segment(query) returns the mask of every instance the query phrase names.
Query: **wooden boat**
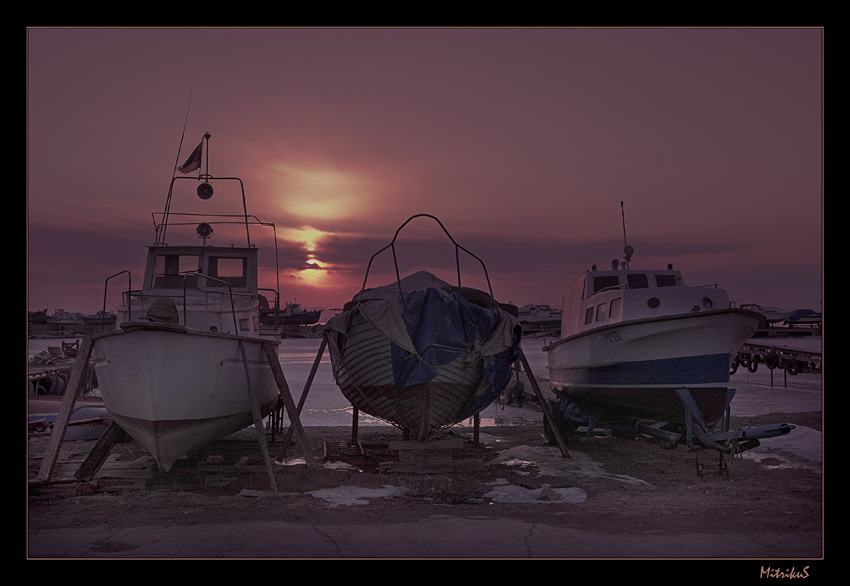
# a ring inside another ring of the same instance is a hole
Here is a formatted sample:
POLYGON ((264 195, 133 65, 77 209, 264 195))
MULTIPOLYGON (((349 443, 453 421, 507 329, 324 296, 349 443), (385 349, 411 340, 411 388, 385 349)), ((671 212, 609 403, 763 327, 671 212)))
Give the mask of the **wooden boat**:
MULTIPOLYGON (((244 186, 239 178, 200 174, 196 177, 173 176, 165 210, 155 222, 156 242, 148 248, 144 279, 140 291, 129 286, 118 309, 118 328, 92 336, 92 357, 103 403, 114 421, 153 455, 161 470, 168 471, 179 457, 193 449, 251 425, 254 419, 253 401, 259 406, 260 415, 265 417, 280 399, 269 356, 276 356, 280 338, 262 331, 259 326, 258 248, 251 242, 251 219, 246 210, 244 186), (206 201, 213 195, 213 185, 231 188, 227 194, 241 194, 243 214, 217 215, 197 224, 193 245, 169 245, 164 238, 169 227, 185 225, 179 220, 190 216, 193 228, 200 214, 177 214, 170 209, 175 186, 181 178, 198 183, 197 196, 206 201), (232 246, 228 237, 226 246, 211 245, 214 223, 242 226, 246 243, 242 246, 232 246)), ((125 270, 111 278, 130 274, 125 270)), ((209 133, 203 137, 208 148, 209 133)))
MULTIPOLYGON (((410 439, 424 441, 431 439, 452 426, 478 413, 498 397, 510 378, 511 366, 518 357, 521 332, 514 307, 496 303, 492 294, 461 287, 459 269, 459 286, 452 286, 428 272, 420 271, 402 279, 398 275, 395 283, 374 289, 363 288, 345 308, 328 322, 324 334, 328 345, 335 380, 346 398, 360 411, 388 422, 403 430, 410 439)), ((416 217, 435 217, 421 214, 407 220, 402 227, 416 217)))
POLYGON ((666 270, 632 270, 628 265, 634 250, 626 245, 624 264, 615 259, 610 270, 597 270, 596 266, 576 280, 563 295, 562 337, 546 347, 552 390, 579 412, 605 418, 627 416, 648 418, 671 422, 683 422, 689 410, 711 427, 721 419, 731 398, 728 387, 731 362, 744 342, 753 335, 764 317, 758 313, 733 307, 726 291, 720 288, 686 286, 681 273, 668 266, 666 270))

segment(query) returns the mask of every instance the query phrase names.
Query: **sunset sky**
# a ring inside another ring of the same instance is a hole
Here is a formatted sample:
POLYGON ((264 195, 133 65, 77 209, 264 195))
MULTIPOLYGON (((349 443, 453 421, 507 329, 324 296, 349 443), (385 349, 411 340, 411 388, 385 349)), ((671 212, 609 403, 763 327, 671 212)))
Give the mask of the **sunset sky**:
MULTIPOLYGON (((276 228, 257 232, 262 254, 275 248, 269 234, 276 233, 280 258, 280 296, 308 307, 339 308, 360 289, 369 257, 389 242, 398 227, 414 213, 436 215, 457 242, 485 261, 495 295, 501 302, 561 304, 561 292, 584 270, 622 256, 623 230, 620 202, 624 202, 627 239, 636 250, 631 268, 662 268, 672 262, 690 285, 719 284, 736 302, 821 310, 823 278, 823 30, 818 28, 474 28, 31 29, 27 30, 27 308, 94 312, 102 308, 105 278, 128 268, 140 286, 146 247, 155 240, 151 213, 162 211, 186 123, 180 163, 210 131, 210 174, 243 178, 249 212, 276 228)), ((428 267, 447 280, 455 280, 453 249, 435 221, 419 218, 400 234, 398 253, 403 273, 428 267)), ((371 272, 367 286, 386 284, 390 258, 385 254, 371 272)), ((480 264, 463 260, 464 285, 482 287, 480 264)), ((272 274, 264 272, 264 286, 276 287, 272 274)))

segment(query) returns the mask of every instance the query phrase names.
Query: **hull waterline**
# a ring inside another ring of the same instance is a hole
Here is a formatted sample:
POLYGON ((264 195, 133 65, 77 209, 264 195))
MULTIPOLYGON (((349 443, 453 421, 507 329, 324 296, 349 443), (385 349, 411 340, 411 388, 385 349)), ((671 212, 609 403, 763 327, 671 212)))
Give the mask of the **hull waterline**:
POLYGON ((728 402, 729 365, 737 350, 759 325, 760 315, 735 308, 621 322, 581 333, 558 341, 547 347, 551 388, 555 391, 609 415, 629 414, 679 422, 684 421, 685 409, 676 392, 680 389, 688 389, 707 424, 714 424, 722 417, 728 402))

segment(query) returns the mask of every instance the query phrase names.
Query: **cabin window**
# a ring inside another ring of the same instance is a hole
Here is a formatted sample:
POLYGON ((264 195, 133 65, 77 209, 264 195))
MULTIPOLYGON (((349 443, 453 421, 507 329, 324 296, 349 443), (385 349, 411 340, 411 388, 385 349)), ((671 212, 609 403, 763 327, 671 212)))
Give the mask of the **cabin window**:
POLYGON ((649 287, 648 279, 646 274, 636 273, 634 274, 628 274, 627 277, 628 285, 629 289, 640 289, 649 287))
MULTIPOLYGON (((199 255, 161 254, 155 257, 154 263, 153 282, 152 286, 155 288, 166 289, 174 289, 183 288, 184 284, 184 276, 188 273, 199 271, 199 255)), ((196 278, 194 275, 185 279, 185 284, 187 288, 192 288, 196 287, 196 278)))
POLYGON ((605 319, 607 315, 607 302, 603 302, 598 305, 597 308, 596 320, 601 321, 605 319))
POLYGON ((656 283, 657 287, 661 287, 676 286, 676 279, 675 275, 660 275, 656 275, 656 283))
POLYGON ((586 309, 585 325, 592 323, 593 319, 594 310, 592 306, 586 309))
POLYGON ((209 280, 208 285, 211 287, 222 287, 227 286, 222 281, 228 283, 233 287, 247 287, 246 274, 247 258, 218 257, 210 257, 208 271, 208 275, 218 280, 209 280))
POLYGON ((593 287, 593 292, 594 294, 604 289, 610 288, 614 288, 619 286, 619 279, 617 275, 612 276, 602 276, 594 278, 593 287))
POLYGON ((622 302, 622 298, 616 298, 611 301, 610 305, 609 314, 609 318, 618 317, 620 314, 622 302))
POLYGON ((250 322, 248 318, 240 318, 239 321, 239 329, 242 331, 249 331, 250 329, 250 322))

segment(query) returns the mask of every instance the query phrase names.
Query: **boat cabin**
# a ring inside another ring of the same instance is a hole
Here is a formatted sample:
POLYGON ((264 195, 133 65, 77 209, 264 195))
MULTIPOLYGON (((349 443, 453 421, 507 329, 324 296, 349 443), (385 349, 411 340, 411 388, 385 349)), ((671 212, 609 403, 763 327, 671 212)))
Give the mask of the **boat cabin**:
POLYGON ((619 270, 598 271, 595 267, 583 275, 563 294, 562 337, 594 328, 629 320, 679 314, 729 307, 729 300, 725 290, 711 287, 686 287, 681 273, 668 265, 667 270, 633 270, 626 268, 619 270))
POLYGON ((146 318, 155 300, 165 298, 172 299, 177 312, 176 323, 204 331, 238 333, 244 335, 256 335, 259 330, 257 311, 259 305, 257 275, 258 249, 251 247, 181 246, 155 246, 148 247, 147 262, 142 290, 130 292, 129 299, 132 303, 128 309, 126 297, 120 309, 122 322, 146 318))
POLYGON ((143 289, 146 293, 155 295, 182 296, 185 287, 187 295, 200 295, 210 291, 232 290, 236 294, 257 294, 257 248, 195 247, 186 247, 150 246, 148 252, 145 278, 143 289))

